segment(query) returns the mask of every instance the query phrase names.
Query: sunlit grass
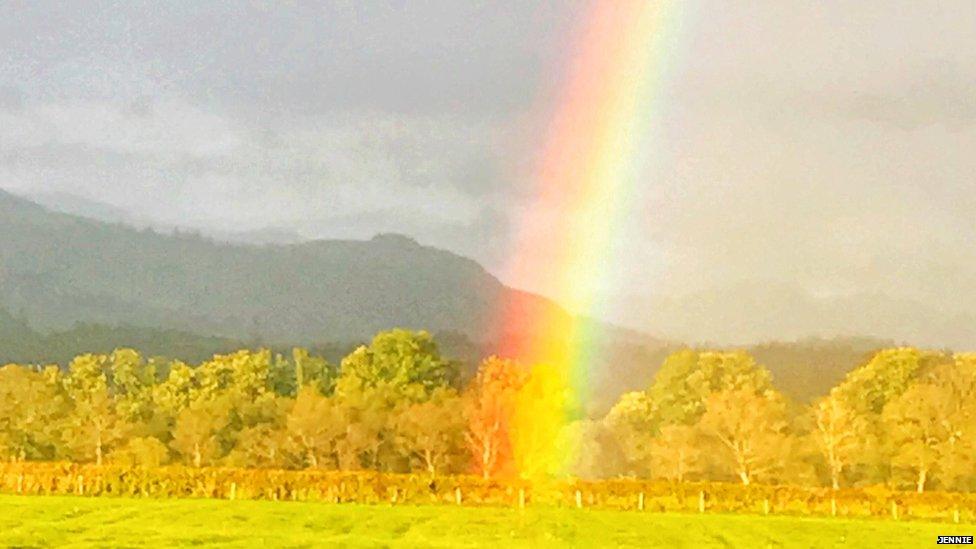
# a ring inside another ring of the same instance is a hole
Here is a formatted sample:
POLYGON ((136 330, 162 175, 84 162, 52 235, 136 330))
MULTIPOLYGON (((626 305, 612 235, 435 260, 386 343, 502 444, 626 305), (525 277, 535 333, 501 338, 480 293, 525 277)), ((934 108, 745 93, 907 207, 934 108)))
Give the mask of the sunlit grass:
POLYGON ((545 508, 524 510, 441 506, 377 506, 282 502, 206 500, 145 500, 102 498, 0 496, 0 545, 23 547, 139 547, 206 546, 233 547, 568 547, 857 547, 880 546, 888 548, 934 546, 937 535, 972 534, 976 527, 934 523, 736 515, 665 514, 545 508))

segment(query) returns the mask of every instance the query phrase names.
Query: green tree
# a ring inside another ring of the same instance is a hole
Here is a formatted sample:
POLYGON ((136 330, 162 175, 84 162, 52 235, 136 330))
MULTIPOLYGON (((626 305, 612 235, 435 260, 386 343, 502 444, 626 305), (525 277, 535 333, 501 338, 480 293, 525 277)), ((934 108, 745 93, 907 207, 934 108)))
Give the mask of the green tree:
POLYGON ((909 347, 880 350, 865 364, 850 372, 833 391, 844 407, 852 410, 856 418, 861 449, 857 471, 853 471, 854 477, 873 482, 891 480, 894 473, 896 445, 892 443, 891 434, 882 416, 882 412, 888 404, 896 400, 917 380, 922 376, 943 364, 951 362, 951 358, 940 352, 924 351, 909 347))
POLYGON ((330 395, 334 392, 338 373, 337 369, 322 357, 311 355, 308 350, 301 348, 294 348, 292 352, 292 359, 294 366, 295 385, 298 390, 308 385, 324 395, 330 395))
POLYGON ((397 329, 376 334, 369 346, 360 346, 342 361, 340 377, 337 384, 337 390, 340 394, 361 388, 368 388, 382 385, 393 389, 404 397, 416 401, 422 401, 438 388, 450 386, 457 382, 457 366, 451 362, 442 358, 432 337, 425 331, 418 332, 397 329))
POLYGON ((740 389, 762 392, 773 389, 769 372, 758 365, 750 355, 744 352, 700 352, 685 350, 673 354, 667 358, 648 392, 657 416, 656 425, 667 425, 671 424, 692 425, 704 414, 707 400, 712 393, 740 389))
POLYGON ((109 390, 113 397, 118 412, 122 419, 128 422, 136 422, 146 420, 152 413, 152 387, 155 381, 155 373, 145 362, 137 351, 130 349, 118 349, 109 356, 107 367, 109 390))

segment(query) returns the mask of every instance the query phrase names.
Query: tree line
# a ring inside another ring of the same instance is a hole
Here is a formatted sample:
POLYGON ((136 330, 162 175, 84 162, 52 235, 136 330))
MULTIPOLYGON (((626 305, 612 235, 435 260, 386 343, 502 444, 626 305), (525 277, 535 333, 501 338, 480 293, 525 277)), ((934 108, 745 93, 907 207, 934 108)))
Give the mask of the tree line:
POLYGON ((287 356, 267 350, 243 350, 191 365, 178 360, 146 358, 133 349, 77 356, 66 367, 10 364, 0 369, 0 458, 11 461, 65 461, 147 467, 181 463, 194 467, 217 465, 257 468, 361 470, 533 478, 566 475, 589 478, 624 476, 689 481, 712 480, 844 487, 883 484, 900 488, 972 491, 976 486, 976 353, 949 353, 903 348, 883 349, 811 406, 795 403, 777 391, 770 374, 747 353, 684 349, 668 356, 648 390, 624 394, 603 419, 580 418, 562 371, 547 364, 526 365, 499 356, 483 359, 473 379, 461 385, 457 363, 444 358, 428 333, 391 329, 334 363, 298 347, 287 356))

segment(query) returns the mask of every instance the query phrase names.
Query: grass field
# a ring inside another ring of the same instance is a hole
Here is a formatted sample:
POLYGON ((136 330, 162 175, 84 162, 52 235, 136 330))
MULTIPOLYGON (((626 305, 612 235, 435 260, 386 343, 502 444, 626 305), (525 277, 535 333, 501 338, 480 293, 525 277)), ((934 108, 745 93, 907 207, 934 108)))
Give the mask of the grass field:
POLYGON ((555 509, 529 509, 521 513, 509 509, 405 506, 400 507, 254 501, 196 500, 153 500, 28 496, 0 496, 0 547, 162 547, 187 546, 242 547, 468 547, 495 546, 499 548, 524 547, 872 547, 933 547, 937 535, 976 534, 976 526, 873 520, 851 520, 769 516, 671 514, 555 509))

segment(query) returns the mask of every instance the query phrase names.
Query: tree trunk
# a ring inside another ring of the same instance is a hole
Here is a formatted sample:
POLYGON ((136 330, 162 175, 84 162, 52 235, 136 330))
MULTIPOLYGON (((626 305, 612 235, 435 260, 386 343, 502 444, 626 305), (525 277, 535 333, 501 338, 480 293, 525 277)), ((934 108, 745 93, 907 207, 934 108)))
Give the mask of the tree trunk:
POLYGON ((925 485, 927 478, 927 469, 923 468, 919 470, 916 486, 917 493, 923 493, 925 485))
POLYGON ((97 429, 96 434, 96 444, 95 448, 96 458, 96 465, 101 466, 103 462, 103 449, 101 431, 97 429))
POLYGON ((743 484, 743 485, 748 486, 750 483, 750 479, 748 473, 745 471, 739 471, 739 476, 743 484))
POLYGON ((678 482, 681 483, 683 482, 685 470, 685 457, 684 450, 679 450, 678 455, 677 475, 676 476, 678 482))
POLYGON ((835 491, 839 490, 839 471, 833 470, 831 472, 832 489, 835 491))
POLYGON ((491 467, 491 442, 487 440, 482 449, 482 475, 484 479, 488 479, 490 477, 491 467))

